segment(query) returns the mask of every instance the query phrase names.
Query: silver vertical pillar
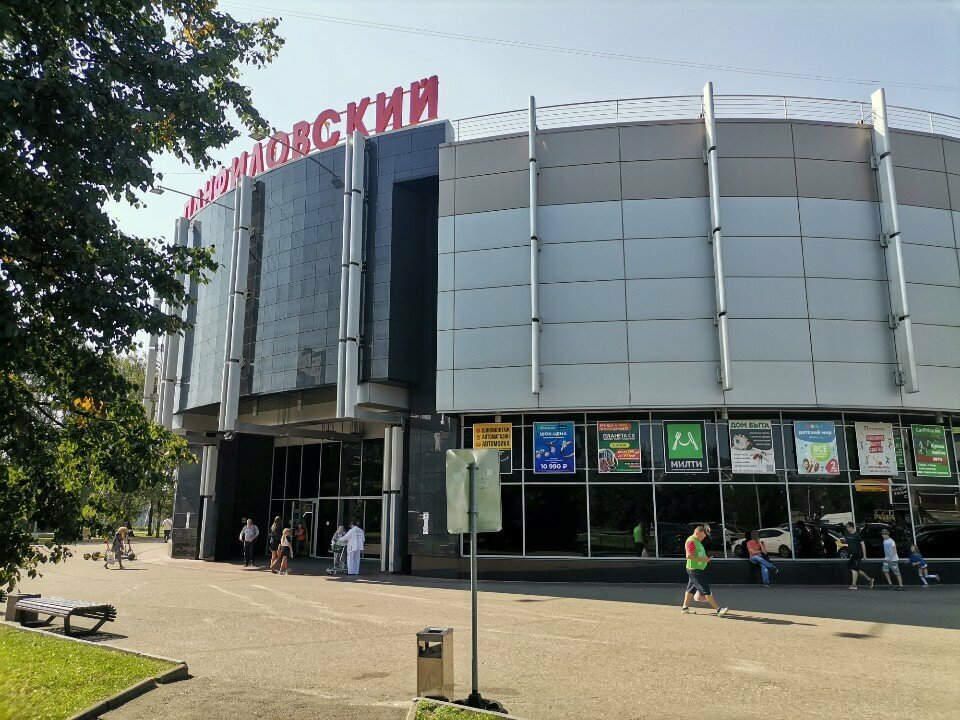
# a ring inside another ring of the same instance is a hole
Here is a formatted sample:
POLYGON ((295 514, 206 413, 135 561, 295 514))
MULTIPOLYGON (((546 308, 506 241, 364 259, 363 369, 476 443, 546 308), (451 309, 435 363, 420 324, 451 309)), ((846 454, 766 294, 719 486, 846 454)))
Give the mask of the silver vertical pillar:
POLYGON ((359 131, 354 131, 353 136, 351 220, 350 221, 350 246, 348 276, 347 325, 344 365, 344 417, 354 417, 356 412, 357 390, 359 375, 359 343, 360 329, 361 267, 363 255, 363 230, 365 155, 364 139, 359 131))
POLYGON ((385 572, 398 572, 401 567, 400 507, 402 498, 403 450, 404 429, 400 426, 386 427, 384 442, 384 454, 382 523, 381 570, 385 572))
POLYGON ((243 346, 249 255, 250 228, 252 213, 252 178, 242 175, 237 184, 234 201, 234 222, 233 245, 231 254, 229 295, 225 339, 224 360, 218 428, 222 431, 235 430, 239 403, 239 391, 243 346))
MULTIPOLYGON (((180 336, 179 332, 166 333, 164 344, 163 371, 163 402, 160 408, 160 424, 167 429, 171 429, 179 366, 180 336)), ((179 246, 186 246, 189 228, 189 221, 185 218, 177 218, 175 226, 175 244, 179 246)), ((186 283, 186 276, 181 279, 186 283)))
POLYGON ((704 87, 703 100, 706 141, 704 160, 708 170, 710 224, 709 231, 709 240, 712 244, 715 282, 716 308, 715 322, 718 328, 720 358, 719 379, 725 392, 733 389, 729 344, 725 288, 720 211, 720 192, 718 174, 717 143, 717 129, 714 106, 713 84, 709 82, 704 87))
POLYGON ((381 572, 387 572, 389 567, 390 548, 392 547, 392 536, 393 528, 392 515, 390 508, 392 498, 391 487, 392 489, 391 475, 392 449, 391 426, 385 427, 382 481, 381 537, 381 572))
POLYGON ((538 233, 538 166, 536 140, 536 104, 534 96, 529 96, 529 126, 528 145, 529 169, 530 259, 531 327, 531 390, 533 395, 538 396, 541 388, 540 344, 541 320, 539 310, 539 263, 540 241, 538 233))
POLYGON ((345 142, 344 185, 343 200, 342 241, 338 347, 337 366, 337 394, 336 417, 340 418, 344 417, 345 403, 345 367, 349 286, 350 248, 351 212, 353 195, 352 176, 352 166, 353 146, 352 139, 348 136, 345 142))
POLYGON ((200 496, 202 504, 202 514, 201 531, 198 554, 200 559, 213 558, 215 551, 215 544, 217 529, 217 508, 215 494, 218 458, 218 447, 214 445, 205 445, 202 450, 200 490, 200 496))
MULTIPOLYGON (((146 417, 152 421, 155 413, 155 402, 156 398, 155 391, 156 370, 159 341, 159 337, 155 334, 150 335, 146 361, 144 385, 143 392, 143 405, 146 417)), ((159 298, 154 296, 151 301, 151 305, 154 309, 159 307, 159 298)))
POLYGON ((897 196, 893 170, 892 148, 884 90, 880 88, 872 94, 874 155, 871 159, 871 164, 877 172, 882 226, 880 241, 885 250, 889 291, 893 313, 890 318, 890 325, 893 330, 900 367, 897 372, 896 381, 908 393, 917 393, 919 388, 911 320, 904 269, 897 196))

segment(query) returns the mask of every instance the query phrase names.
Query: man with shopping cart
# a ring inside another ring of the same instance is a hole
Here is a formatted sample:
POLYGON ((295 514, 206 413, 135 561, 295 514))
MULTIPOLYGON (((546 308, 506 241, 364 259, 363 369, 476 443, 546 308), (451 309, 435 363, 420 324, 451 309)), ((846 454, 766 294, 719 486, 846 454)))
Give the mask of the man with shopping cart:
POLYGON ((351 524, 349 529, 339 542, 346 545, 347 551, 347 573, 350 575, 358 575, 359 571, 361 555, 363 551, 365 539, 364 533, 359 520, 355 520, 351 524))

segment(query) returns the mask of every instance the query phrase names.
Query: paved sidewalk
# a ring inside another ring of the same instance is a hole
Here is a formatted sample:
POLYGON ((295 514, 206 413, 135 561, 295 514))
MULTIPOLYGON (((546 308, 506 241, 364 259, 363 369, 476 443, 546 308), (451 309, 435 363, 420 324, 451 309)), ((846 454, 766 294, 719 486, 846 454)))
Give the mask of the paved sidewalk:
MULTIPOLYGON (((671 719, 701 714, 715 719, 788 718, 955 718, 960 695, 960 586, 900 592, 839 587, 715 587, 719 600, 733 609, 727 619, 712 617, 704 607, 691 617, 679 613, 683 577, 674 586, 569 584, 482 583, 480 602, 481 691, 529 720, 671 719)), ((168 546, 142 541, 134 545, 141 557, 122 572, 77 557, 24 584, 21 590, 115 603, 119 620, 107 627, 116 645, 187 660, 194 679, 158 689, 105 716, 109 720, 293 716, 345 720, 401 720, 415 689, 415 632, 431 624, 455 627, 457 696, 470 692, 469 595, 466 583, 370 574, 355 580, 326 578, 321 561, 295 561, 291 577, 231 564, 170 560, 168 546)))

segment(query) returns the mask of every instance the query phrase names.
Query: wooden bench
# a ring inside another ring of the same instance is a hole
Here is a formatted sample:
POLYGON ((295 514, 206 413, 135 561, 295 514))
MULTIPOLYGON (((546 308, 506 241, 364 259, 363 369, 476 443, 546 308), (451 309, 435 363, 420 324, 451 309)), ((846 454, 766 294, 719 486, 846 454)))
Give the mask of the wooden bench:
POLYGON ((15 607, 21 625, 44 626, 50 625, 55 617, 63 618, 65 635, 94 633, 102 627, 104 623, 114 621, 116 617, 116 610, 113 606, 106 604, 99 604, 56 597, 36 597, 22 599, 17 602, 15 607), (80 630, 75 633, 71 633, 71 618, 80 617, 98 620, 97 624, 92 628, 80 630), (47 619, 39 622, 30 622, 21 613, 35 613, 39 615, 48 615, 47 619))

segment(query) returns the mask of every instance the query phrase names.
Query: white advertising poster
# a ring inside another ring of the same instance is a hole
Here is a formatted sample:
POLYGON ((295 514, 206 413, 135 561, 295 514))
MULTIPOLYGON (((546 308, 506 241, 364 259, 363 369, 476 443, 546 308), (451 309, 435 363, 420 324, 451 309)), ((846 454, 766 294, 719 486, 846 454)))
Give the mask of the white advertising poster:
POLYGON ((730 420, 729 425, 732 471, 737 474, 772 474, 776 472, 773 442, 772 423, 766 420, 730 420))
POLYGON ((893 424, 879 423, 856 422, 855 426, 860 470, 860 475, 865 476, 885 475, 889 476, 897 474, 897 463, 893 424))

